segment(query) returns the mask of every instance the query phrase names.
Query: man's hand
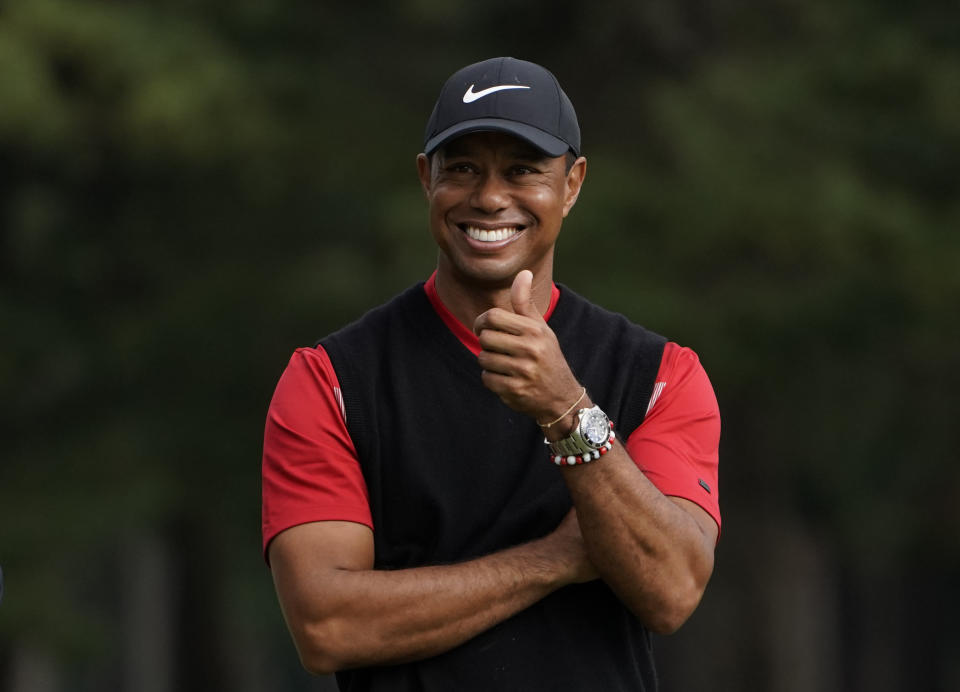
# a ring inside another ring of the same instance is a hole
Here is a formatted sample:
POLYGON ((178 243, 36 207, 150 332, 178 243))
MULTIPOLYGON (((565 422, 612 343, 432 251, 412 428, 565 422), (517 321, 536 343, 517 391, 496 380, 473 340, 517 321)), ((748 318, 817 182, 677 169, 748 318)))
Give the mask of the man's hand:
POLYGON ((575 508, 571 508, 565 517, 553 532, 544 538, 543 542, 549 545, 555 550, 557 555, 563 556, 565 560, 570 566, 572 583, 583 583, 597 578, 598 574, 587 554, 575 508))
POLYGON ((497 394, 512 409, 530 416, 539 422, 550 422, 563 414, 580 395, 581 388, 569 367, 554 333, 543 319, 531 296, 533 275, 528 269, 517 273, 511 289, 512 310, 493 308, 481 314, 473 325, 483 350, 478 357, 478 362, 483 369, 482 380, 486 387, 497 394))

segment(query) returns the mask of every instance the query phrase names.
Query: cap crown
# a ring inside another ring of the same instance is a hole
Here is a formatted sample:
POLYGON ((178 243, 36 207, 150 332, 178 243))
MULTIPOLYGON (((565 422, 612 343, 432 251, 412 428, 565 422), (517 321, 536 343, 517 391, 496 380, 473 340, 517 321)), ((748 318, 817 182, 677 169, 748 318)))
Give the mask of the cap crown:
POLYGON ((470 65, 454 73, 444 84, 426 127, 423 150, 428 154, 452 139, 471 132, 500 131, 519 137, 552 156, 560 156, 570 149, 578 156, 580 152, 580 132, 574 108, 553 74, 537 64, 508 57, 499 57, 470 65))

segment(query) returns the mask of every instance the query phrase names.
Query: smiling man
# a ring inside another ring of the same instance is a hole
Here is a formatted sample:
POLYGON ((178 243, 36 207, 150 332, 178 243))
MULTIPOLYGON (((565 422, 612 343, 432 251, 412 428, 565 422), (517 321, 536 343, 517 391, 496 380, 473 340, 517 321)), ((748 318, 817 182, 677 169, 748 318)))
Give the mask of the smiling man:
POLYGON ((311 348, 297 349, 281 378, 267 414, 263 462, 263 542, 283 612, 304 666, 315 674, 335 672, 343 690, 656 690, 650 632, 672 633, 694 612, 710 577, 720 522, 717 481, 719 415, 713 391, 695 353, 603 309, 553 281, 553 255, 563 221, 574 206, 587 173, 575 110, 553 75, 538 64, 498 57, 465 67, 446 80, 430 118, 416 168, 429 206, 429 227, 439 249, 435 274, 311 348))

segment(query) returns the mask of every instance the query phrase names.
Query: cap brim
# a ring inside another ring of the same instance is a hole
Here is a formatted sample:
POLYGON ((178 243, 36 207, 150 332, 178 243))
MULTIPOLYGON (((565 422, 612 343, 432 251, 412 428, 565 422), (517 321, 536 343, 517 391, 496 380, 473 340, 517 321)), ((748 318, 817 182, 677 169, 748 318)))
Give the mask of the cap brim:
POLYGON ((568 143, 537 128, 523 123, 497 118, 483 118, 460 122, 439 133, 427 141, 424 148, 424 153, 430 154, 443 145, 456 138, 473 132, 501 132, 515 136, 527 142, 549 156, 558 157, 573 149, 568 143))

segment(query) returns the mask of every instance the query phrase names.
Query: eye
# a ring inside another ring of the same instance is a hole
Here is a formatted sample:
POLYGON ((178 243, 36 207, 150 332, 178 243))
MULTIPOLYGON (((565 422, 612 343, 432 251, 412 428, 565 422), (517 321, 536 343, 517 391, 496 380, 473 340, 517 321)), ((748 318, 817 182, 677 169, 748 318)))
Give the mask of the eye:
POLYGON ((508 173, 513 176, 524 176, 539 173, 537 169, 531 166, 522 164, 518 164, 511 167, 508 173))
POLYGON ((449 173, 460 174, 467 174, 474 171, 474 167, 468 162, 458 161, 460 162, 453 162, 447 165, 446 169, 449 173))

